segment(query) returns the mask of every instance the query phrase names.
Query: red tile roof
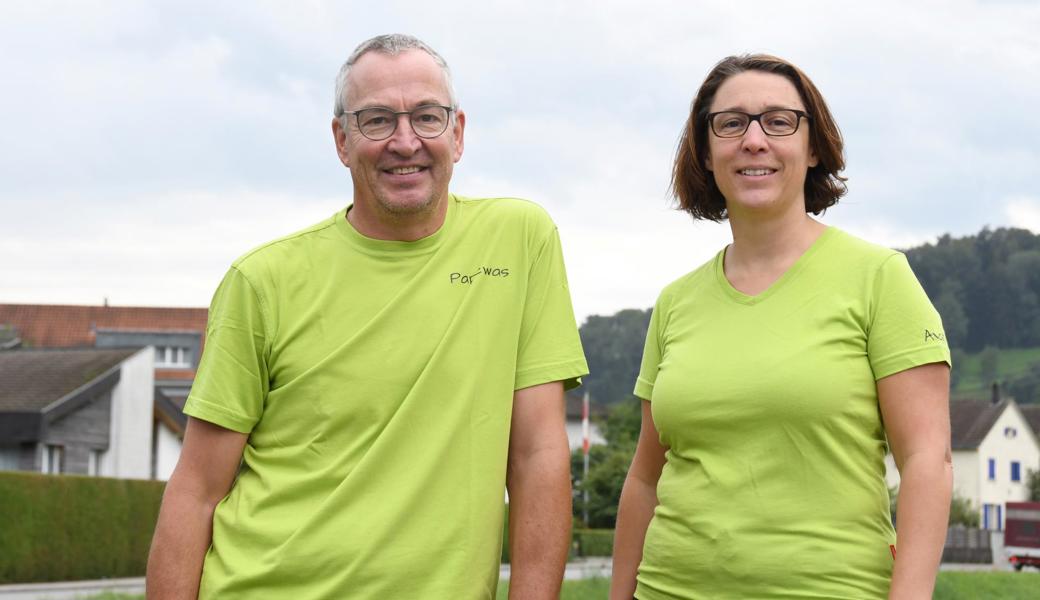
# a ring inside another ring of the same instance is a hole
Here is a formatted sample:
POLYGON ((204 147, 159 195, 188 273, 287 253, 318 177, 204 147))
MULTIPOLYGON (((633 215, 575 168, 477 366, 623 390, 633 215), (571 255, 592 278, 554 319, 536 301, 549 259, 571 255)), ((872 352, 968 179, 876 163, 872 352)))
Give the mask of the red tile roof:
POLYGON ((31 347, 94 347, 96 330, 186 332, 200 332, 204 337, 208 310, 203 308, 132 307, 109 306, 0 304, 0 325, 13 325, 24 344, 31 347))

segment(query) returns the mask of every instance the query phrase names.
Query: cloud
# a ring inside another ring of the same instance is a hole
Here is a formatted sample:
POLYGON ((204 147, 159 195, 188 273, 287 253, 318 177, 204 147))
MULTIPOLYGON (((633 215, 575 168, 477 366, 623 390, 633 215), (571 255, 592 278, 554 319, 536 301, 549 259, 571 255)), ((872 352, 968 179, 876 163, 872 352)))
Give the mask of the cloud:
POLYGON ((815 79, 845 135, 851 192, 825 219, 871 241, 902 248, 946 234, 969 235, 996 218, 1036 228, 1034 183, 1039 139, 1040 69, 1040 4, 963 0, 850 5, 814 0, 784 11, 764 2, 750 2, 736 15, 730 2, 647 1, 507 2, 450 1, 431 6, 396 0, 365 7, 320 0, 242 4, 185 1, 59 3, 40 0, 0 4, 0 67, 11 91, 0 96, 0 181, 0 262, 4 275, 3 300, 97 302, 102 295, 148 304, 205 304, 229 261, 250 247, 321 219, 351 200, 350 179, 334 155, 329 129, 332 79, 353 45, 379 32, 412 31, 448 57, 468 120, 466 152, 451 187, 460 194, 528 197, 546 206, 560 227, 578 316, 651 304, 662 285, 706 261, 728 241, 727 225, 697 224, 669 209, 667 192, 672 156, 691 98, 712 65, 727 54, 762 50, 792 59, 815 79))
POLYGON ((1040 198, 1023 196, 1006 199, 1004 206, 1004 213, 1008 221, 1008 226, 1028 229, 1037 234, 1040 234, 1040 198))

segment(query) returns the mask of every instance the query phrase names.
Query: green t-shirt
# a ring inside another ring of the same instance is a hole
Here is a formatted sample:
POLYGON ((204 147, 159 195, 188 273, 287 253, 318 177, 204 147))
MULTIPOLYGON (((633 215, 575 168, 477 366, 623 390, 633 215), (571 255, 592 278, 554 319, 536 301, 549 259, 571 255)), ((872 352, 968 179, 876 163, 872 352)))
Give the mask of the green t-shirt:
POLYGON ((635 394, 649 401, 661 442, 669 448, 657 489, 659 502, 647 532, 637 586, 638 599, 886 598, 889 586, 895 535, 891 525, 883 462, 887 444, 878 406, 876 380, 922 364, 950 361, 940 319, 901 253, 866 243, 830 227, 780 279, 756 297, 739 293, 723 275, 723 250, 711 261, 664 289, 653 312, 635 394))
POLYGON ((217 290, 210 310, 206 348, 184 413, 248 435, 240 475, 214 514, 212 544, 206 556, 201 583, 201 598, 287 598, 293 600, 328 598, 493 598, 498 580, 505 477, 513 393, 518 389, 561 379, 571 388, 587 370, 575 324, 556 228, 543 209, 516 198, 475 200, 452 196, 444 225, 435 234, 414 242, 379 241, 358 234, 340 212, 315 226, 260 247, 236 261, 217 290))

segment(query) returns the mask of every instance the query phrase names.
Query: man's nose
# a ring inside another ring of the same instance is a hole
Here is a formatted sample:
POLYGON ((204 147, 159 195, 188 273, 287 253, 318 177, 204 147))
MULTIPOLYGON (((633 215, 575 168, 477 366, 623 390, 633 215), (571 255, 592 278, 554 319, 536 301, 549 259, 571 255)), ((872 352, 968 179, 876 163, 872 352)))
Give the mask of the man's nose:
POLYGON ((388 140, 387 148, 391 151, 404 156, 409 156, 418 151, 421 146, 421 139, 415 133, 412 127, 410 119, 410 115, 406 114, 397 115, 398 121, 394 132, 388 140))

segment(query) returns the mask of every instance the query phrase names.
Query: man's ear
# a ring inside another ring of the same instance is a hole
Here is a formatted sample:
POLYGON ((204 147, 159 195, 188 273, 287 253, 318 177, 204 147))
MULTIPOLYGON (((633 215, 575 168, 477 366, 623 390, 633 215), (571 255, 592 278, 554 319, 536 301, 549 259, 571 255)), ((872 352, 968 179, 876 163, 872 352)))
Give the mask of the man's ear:
POLYGON ((453 159, 453 162, 458 162, 461 158, 464 148, 464 133, 466 118, 464 111, 458 110, 455 116, 455 122, 452 128, 455 144, 453 159))
POLYGON ((349 169, 350 167, 349 150, 348 146, 349 142, 346 130, 342 124, 343 119, 335 116, 332 121, 332 130, 337 153, 342 164, 349 169))

